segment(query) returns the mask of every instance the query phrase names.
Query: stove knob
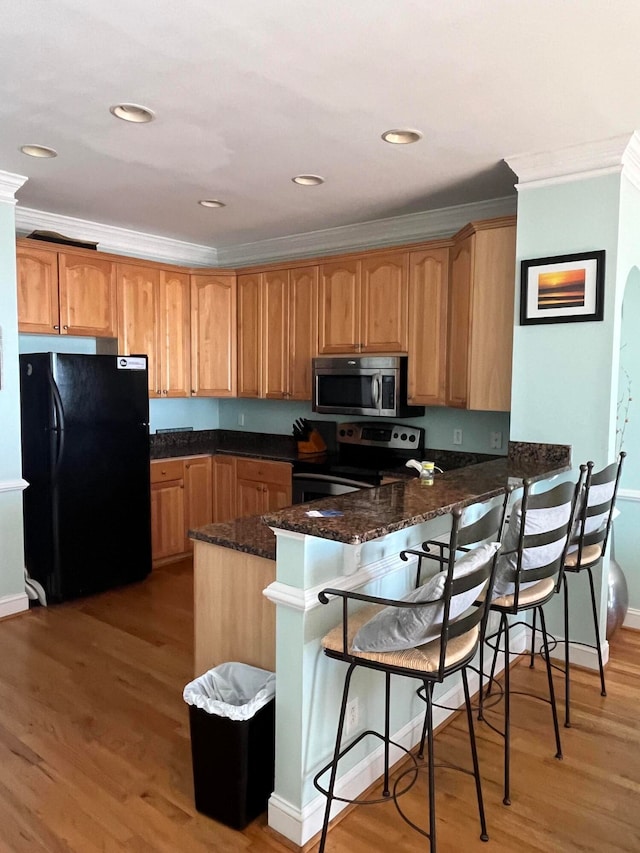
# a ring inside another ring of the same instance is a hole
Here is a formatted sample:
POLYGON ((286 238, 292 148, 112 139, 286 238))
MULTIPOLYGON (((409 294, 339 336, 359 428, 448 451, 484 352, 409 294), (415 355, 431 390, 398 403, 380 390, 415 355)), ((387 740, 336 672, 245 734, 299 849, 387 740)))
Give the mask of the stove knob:
POLYGON ((343 437, 345 436, 346 432, 344 429, 340 429, 339 431, 339 435, 343 437))
POLYGON ((401 439, 402 441, 406 441, 407 437, 407 435, 406 433, 402 433, 401 435, 401 439))
POLYGON ((398 439, 399 435, 397 432, 394 432, 393 434, 393 438, 396 439, 398 439))
POLYGON ((416 437, 415 434, 413 434, 409 436, 409 440, 410 442, 414 442, 416 441, 416 437))
POLYGON ((353 429, 349 429, 347 432, 348 437, 349 436, 353 436, 354 432, 354 430, 353 429))

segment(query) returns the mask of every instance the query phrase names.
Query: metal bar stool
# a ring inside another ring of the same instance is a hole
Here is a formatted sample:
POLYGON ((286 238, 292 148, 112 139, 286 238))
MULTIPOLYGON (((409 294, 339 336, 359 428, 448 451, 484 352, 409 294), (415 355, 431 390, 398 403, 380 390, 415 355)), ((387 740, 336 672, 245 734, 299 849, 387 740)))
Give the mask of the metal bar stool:
POLYGON ((322 639, 324 655, 347 664, 333 757, 316 775, 313 785, 327 797, 319 851, 324 852, 332 805, 336 801, 364 804, 393 801, 403 820, 429 839, 431 853, 436 852, 436 815, 433 716, 433 692, 435 684, 460 671, 464 691, 473 769, 453 767, 474 776, 482 840, 488 840, 467 674, 466 670, 476 655, 487 613, 488 590, 493 574, 499 542, 483 543, 456 561, 462 508, 458 506, 451 511, 451 531, 446 555, 438 563, 439 571, 400 600, 329 588, 319 594, 320 602, 327 604, 335 597, 342 598, 342 621, 322 639), (399 800, 413 785, 423 767, 413 753, 406 750, 411 761, 409 768, 402 771, 392 786, 390 780, 390 745, 401 747, 390 739, 391 675, 408 677, 422 682, 427 706, 425 719, 428 760, 428 832, 405 816, 399 800), (384 744, 384 770, 381 798, 348 800, 335 794, 338 763, 365 738, 373 736, 384 744), (351 679, 356 667, 364 667, 385 674, 385 700, 383 732, 367 730, 344 748, 342 743, 351 679), (329 771, 327 787, 319 779, 329 771), (364 604, 356 611, 349 602, 364 604))
POLYGON ((486 637, 486 642, 494 648, 493 658, 487 691, 483 692, 483 674, 481 650, 479 718, 504 738, 504 805, 510 805, 510 741, 511 719, 510 655, 510 629, 521 624, 528 624, 523 620, 509 620, 509 616, 519 616, 532 610, 540 617, 547 669, 549 699, 533 694, 525 694, 551 703, 557 759, 563 758, 543 607, 559 591, 562 583, 564 563, 575 516, 576 502, 584 474, 581 469, 577 483, 566 482, 540 494, 531 494, 532 481, 523 480, 523 496, 512 508, 501 551, 497 561, 494 583, 489 611, 501 614, 498 631, 486 637), (503 697, 504 707, 504 728, 500 729, 485 718, 486 702, 495 681, 496 660, 502 642, 504 646, 505 661, 503 697))
POLYGON ((601 561, 606 552, 621 473, 622 466, 626 453, 621 451, 617 460, 598 472, 593 474, 594 463, 590 460, 586 466, 587 471, 585 483, 578 499, 577 520, 565 562, 563 587, 564 595, 565 709, 565 727, 570 727, 570 647, 572 643, 593 648, 593 645, 570 640, 569 623, 569 592, 568 575, 585 571, 588 575, 600 679, 602 696, 606 696, 606 689, 593 571, 601 561))

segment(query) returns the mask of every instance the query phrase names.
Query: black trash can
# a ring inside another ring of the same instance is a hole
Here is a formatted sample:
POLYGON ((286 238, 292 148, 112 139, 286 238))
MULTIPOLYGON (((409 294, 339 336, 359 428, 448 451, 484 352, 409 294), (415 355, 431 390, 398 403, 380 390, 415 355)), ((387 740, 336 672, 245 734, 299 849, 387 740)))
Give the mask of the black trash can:
POLYGON ((183 696, 189 707, 190 730, 195 806, 198 811, 235 829, 241 829, 265 810, 274 786, 275 742, 275 674, 243 663, 231 662, 217 666, 185 686, 183 696))

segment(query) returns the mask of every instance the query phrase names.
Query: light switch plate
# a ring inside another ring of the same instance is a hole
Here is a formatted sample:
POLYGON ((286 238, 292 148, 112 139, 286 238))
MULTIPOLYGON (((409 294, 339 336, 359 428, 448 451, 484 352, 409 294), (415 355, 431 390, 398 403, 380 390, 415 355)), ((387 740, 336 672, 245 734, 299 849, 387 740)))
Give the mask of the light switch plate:
POLYGON ((453 430, 453 445, 462 445, 463 441, 463 434, 461 428, 457 428, 453 430))

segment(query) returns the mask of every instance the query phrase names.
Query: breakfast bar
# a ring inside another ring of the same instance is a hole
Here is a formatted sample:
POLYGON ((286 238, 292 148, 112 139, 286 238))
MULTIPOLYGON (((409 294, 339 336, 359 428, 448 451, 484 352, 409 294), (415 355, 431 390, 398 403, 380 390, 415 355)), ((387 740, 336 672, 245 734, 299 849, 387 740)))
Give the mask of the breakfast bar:
MULTIPOLYGON (((399 560, 401 550, 418 547, 423 540, 447 533, 448 514, 454 505, 469 505, 492 498, 508 484, 518 487, 523 478, 543 482, 571 470, 571 447, 561 445, 511 443, 508 456, 438 475, 432 485, 425 485, 415 476, 386 485, 312 502, 225 525, 214 524, 189 532, 195 541, 194 568, 196 627, 196 648, 200 647, 200 662, 215 660, 216 650, 202 651, 202 637, 197 636, 205 624, 217 623, 218 634, 236 639, 224 647, 231 659, 242 660, 247 636, 252 637, 249 646, 274 655, 276 678, 276 760, 275 789, 269 803, 269 826, 301 847, 320 829, 324 800, 313 787, 313 777, 326 762, 332 748, 341 689, 342 667, 328 666, 320 646, 321 639, 340 619, 339 602, 321 607, 317 594, 326 587, 365 591, 383 595, 398 596, 410 587, 413 563, 399 560), (309 516, 310 509, 319 513, 329 510, 339 514, 309 516)), ((409 689, 394 694, 393 739, 409 749, 419 740, 423 714, 423 705, 409 689)), ((365 740, 351 754, 347 771, 338 787, 351 797, 367 788, 382 772, 379 751, 367 751, 365 740)), ((381 687, 371 673, 364 673, 355 687, 363 712, 353 733, 376 726, 373 709, 383 706, 381 687)), ((456 708, 460 703, 460 684, 441 684, 441 703, 456 708)))

